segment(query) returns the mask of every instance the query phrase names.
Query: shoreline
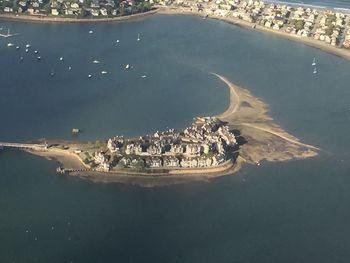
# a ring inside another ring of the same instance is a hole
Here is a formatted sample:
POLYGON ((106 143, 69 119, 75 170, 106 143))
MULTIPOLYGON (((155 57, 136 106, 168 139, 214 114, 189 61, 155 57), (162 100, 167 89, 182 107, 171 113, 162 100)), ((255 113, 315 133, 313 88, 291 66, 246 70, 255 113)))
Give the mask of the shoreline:
MULTIPOLYGON (((332 54, 343 59, 350 60, 350 51, 343 48, 334 47, 330 45, 314 39, 299 36, 290 34, 286 32, 277 31, 272 29, 267 28, 257 24, 248 22, 230 17, 223 17, 211 15, 206 19, 212 19, 225 22, 232 25, 240 27, 246 29, 263 33, 267 33, 285 39, 289 40, 294 42, 301 43, 310 47, 316 48, 327 53, 332 54)), ((157 14, 166 15, 184 15, 204 17, 204 13, 193 11, 184 11, 171 8, 167 7, 159 7, 157 10, 157 14)))
MULTIPOLYGON (((0 14, 0 20, 45 23, 93 23, 97 22, 99 23, 124 22, 140 20, 156 14, 165 15, 184 15, 204 17, 204 13, 194 11, 180 10, 173 7, 160 7, 158 6, 149 11, 141 13, 118 17, 108 18, 71 18, 47 16, 23 15, 17 15, 0 14)), ((350 60, 350 51, 343 48, 335 47, 320 41, 307 37, 303 37, 285 32, 275 30, 253 23, 248 22, 231 17, 224 17, 211 15, 207 18, 225 22, 229 24, 250 30, 274 35, 281 38, 306 45, 347 60, 350 60)))
POLYGON ((68 142, 64 141, 62 145, 70 146, 68 150, 53 148, 49 148, 43 151, 25 150, 32 154, 55 160, 66 168, 72 169, 68 175, 88 179, 95 182, 114 183, 128 183, 136 185, 149 187, 166 185, 194 181, 207 181, 213 178, 233 174, 239 171, 244 163, 246 163, 259 166, 261 161, 285 161, 295 159, 303 159, 313 157, 317 155, 320 149, 311 145, 305 144, 299 141, 299 139, 289 134, 271 120, 273 119, 268 115, 268 105, 258 98, 253 96, 249 91, 234 84, 224 77, 215 73, 209 73, 226 84, 229 91, 229 104, 226 110, 215 117, 225 122, 233 130, 239 131, 239 136, 242 141, 239 145, 238 156, 235 161, 231 160, 226 161, 223 165, 214 166, 205 168, 182 168, 166 169, 166 168, 141 171, 124 168, 115 169, 108 172, 96 171, 89 168, 74 150, 88 148, 91 143, 68 142))
POLYGON ((21 22, 54 23, 93 23, 98 22, 98 23, 102 22, 106 23, 107 22, 121 22, 136 21, 152 15, 157 13, 157 9, 153 9, 146 12, 123 16, 106 18, 74 18, 58 16, 34 15, 20 14, 22 15, 8 14, 0 14, 0 21, 10 21, 21 22))

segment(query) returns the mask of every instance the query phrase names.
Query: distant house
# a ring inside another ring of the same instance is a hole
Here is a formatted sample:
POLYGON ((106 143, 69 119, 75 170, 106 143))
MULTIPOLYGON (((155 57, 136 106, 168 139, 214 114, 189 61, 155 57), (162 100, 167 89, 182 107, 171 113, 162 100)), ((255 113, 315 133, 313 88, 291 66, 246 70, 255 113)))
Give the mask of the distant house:
POLYGON ((100 11, 101 15, 104 16, 108 16, 108 13, 106 8, 101 8, 100 11))
POLYGON ((91 9, 91 12, 92 16, 99 16, 99 10, 95 9, 91 9))
POLYGON ((13 9, 9 7, 5 7, 4 10, 4 12, 10 13, 8 12, 13 12, 13 9))
POLYGON ((26 7, 27 6, 27 2, 25 1, 19 1, 18 4, 19 5, 22 7, 26 7))
POLYGON ((52 8, 51 10, 51 14, 55 16, 58 16, 59 14, 58 10, 56 8, 52 8))

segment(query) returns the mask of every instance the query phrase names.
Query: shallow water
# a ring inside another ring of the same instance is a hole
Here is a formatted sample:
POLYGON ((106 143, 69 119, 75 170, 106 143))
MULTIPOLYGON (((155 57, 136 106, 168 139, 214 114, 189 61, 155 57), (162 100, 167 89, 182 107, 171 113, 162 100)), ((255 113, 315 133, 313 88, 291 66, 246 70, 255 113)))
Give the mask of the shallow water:
POLYGON ((16 44, 32 43, 32 50, 38 49, 43 60, 38 63, 34 56, 7 47, 4 39, 0 39, 0 117, 1 121, 0 140, 18 141, 46 137, 71 139, 70 129, 77 127, 85 131, 77 137, 82 140, 104 138, 116 134, 137 135, 168 127, 182 127, 188 124, 194 116, 216 114, 227 107, 227 88, 207 72, 213 71, 223 75, 265 100, 270 105, 272 117, 285 129, 305 142, 319 147, 323 150, 317 158, 279 163, 263 163, 260 167, 246 166, 237 175, 218 178, 209 183, 195 183, 150 189, 121 185, 95 184, 74 178, 64 178, 55 174, 56 163, 16 151, 0 151, 0 262, 269 262, 347 262, 350 255, 349 244, 349 176, 350 163, 349 144, 350 92, 348 87, 350 62, 319 50, 266 34, 249 31, 217 21, 185 16, 156 16, 141 21, 118 24, 87 24, 53 25, 2 22, 0 26, 7 26, 22 35, 10 40, 16 44), (313 75, 312 58, 317 57, 319 74, 313 75), (122 68, 128 63, 135 67, 127 72, 122 68), (110 73, 103 76, 97 73, 105 69, 110 73), (141 33, 141 42, 136 41, 137 33, 141 33), (101 64, 90 63, 95 59, 101 60, 101 64), (115 46, 115 40, 120 38, 120 46, 115 46), (18 61, 21 52, 24 56, 23 62, 18 61), (87 34, 92 28, 94 35, 87 34))

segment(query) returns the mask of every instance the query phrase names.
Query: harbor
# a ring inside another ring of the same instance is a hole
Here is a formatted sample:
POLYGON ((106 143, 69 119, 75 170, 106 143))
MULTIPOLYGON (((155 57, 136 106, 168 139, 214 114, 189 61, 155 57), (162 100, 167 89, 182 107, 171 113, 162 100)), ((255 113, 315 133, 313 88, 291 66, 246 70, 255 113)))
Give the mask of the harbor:
POLYGON ((8 39, 0 38, 1 61, 0 140, 6 142, 32 142, 43 137, 50 146, 48 150, 36 151, 40 156, 17 150, 0 151, 1 230, 0 253, 2 262, 78 262, 90 263, 103 262, 227 262, 257 263, 266 262, 330 262, 345 263, 350 256, 348 228, 350 217, 349 202, 349 106, 350 61, 305 45, 208 18, 174 15, 155 15, 143 20, 130 23, 60 24, 5 22, 0 26, 22 34, 9 40, 15 45, 7 48, 8 39), (104 173, 92 171, 61 176, 55 171, 59 166, 74 169, 86 169, 76 156, 75 150, 83 150, 82 144, 95 149, 115 136, 134 139, 172 128, 179 130, 190 127, 195 116, 210 116, 229 121, 229 109, 235 110, 236 126, 230 126, 230 130, 238 130, 249 143, 241 142, 240 156, 247 159, 239 170, 223 176, 198 174, 184 176, 173 174, 163 177, 104 173), (238 107, 229 107, 230 90, 222 80, 208 72, 215 72, 236 86, 241 103, 238 107), (296 141, 320 148, 316 157, 306 158, 299 154, 301 149, 305 155, 305 146, 294 145, 296 141), (56 143, 70 146, 71 153, 53 148, 56 143), (313 57, 316 61, 317 74, 313 74, 313 57), (126 63, 133 66, 133 70, 124 70, 126 63), (25 53, 25 44, 30 44, 29 52, 25 53), (82 131, 72 135, 73 127, 82 131), (104 77, 99 73, 103 70, 109 71, 104 77), (97 58, 101 63, 96 65, 91 62, 97 58), (137 33, 141 33, 141 41, 137 42, 137 33), (35 61, 38 54, 43 59, 39 62, 35 61), (260 147, 250 148, 251 143, 260 147))

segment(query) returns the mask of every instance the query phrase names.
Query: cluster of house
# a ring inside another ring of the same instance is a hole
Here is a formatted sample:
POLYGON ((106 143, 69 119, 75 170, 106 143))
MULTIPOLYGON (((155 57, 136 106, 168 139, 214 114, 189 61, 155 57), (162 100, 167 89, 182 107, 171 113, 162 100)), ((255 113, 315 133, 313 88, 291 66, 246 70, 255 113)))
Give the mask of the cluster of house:
POLYGON ((219 165, 228 160, 232 160, 234 151, 237 150, 237 142, 235 136, 225 124, 216 118, 208 117, 199 117, 194 120, 192 126, 180 131, 170 129, 164 132, 157 132, 153 134, 135 139, 126 139, 121 136, 117 136, 108 140, 107 145, 107 150, 94 153, 94 164, 101 170, 108 171, 114 167, 145 168, 161 168, 165 169, 176 168, 210 167, 219 165))
POLYGON ((260 24, 268 28, 272 28, 276 30, 280 30, 286 23, 291 12, 291 7, 284 5, 276 5, 272 4, 265 8, 263 12, 262 17, 260 24))
POLYGON ((246 0, 176 0, 172 1, 168 0, 158 0, 157 4, 160 6, 168 6, 173 7, 181 11, 203 12, 207 15, 211 15, 237 19, 252 23, 253 28, 257 25, 281 31, 302 37, 310 37, 324 42, 334 46, 342 46, 347 47, 350 45, 349 36, 344 35, 349 26, 349 15, 343 13, 306 7, 299 7, 282 4, 266 3, 262 1, 246 0))
POLYGON ((17 2, 17 7, 14 7, 14 5, 8 1, 8 5, 5 4, 2 11, 6 13, 15 13, 13 12, 20 13, 27 12, 30 14, 36 14, 41 13, 39 12, 45 8, 43 7, 47 4, 47 0, 46 2, 43 0, 22 0, 17 2))
POLYGON ((292 11, 289 21, 292 21, 287 25, 286 32, 288 33, 295 34, 299 36, 306 37, 310 37, 315 26, 317 17, 319 16, 319 12, 315 9, 306 8, 300 7, 296 8, 298 9, 292 11))
POLYGON ((3 8, 3 12, 8 13, 26 13, 32 15, 50 15, 57 16, 61 15, 72 16, 77 16, 82 15, 86 16, 90 15, 95 17, 102 16, 117 16, 117 7, 126 7, 133 6, 136 2, 133 0, 116 1, 112 0, 94 0, 90 1, 82 0, 75 0, 71 1, 63 0, 22 0, 18 2, 18 7, 14 8, 12 4, 3 8))
POLYGON ((348 48, 350 48, 350 28, 349 28, 346 33, 345 39, 343 43, 343 47, 348 48))
POLYGON ((341 41, 342 35, 345 29, 347 21, 347 17, 345 14, 328 11, 323 14, 316 30, 314 36, 315 39, 320 40, 332 45, 333 46, 335 46, 341 41))
POLYGON ((239 19, 252 23, 256 21, 263 11, 265 7, 265 6, 264 2, 260 1, 253 1, 251 0, 247 2, 240 4, 240 1, 236 0, 235 3, 233 7, 232 16, 239 19))

